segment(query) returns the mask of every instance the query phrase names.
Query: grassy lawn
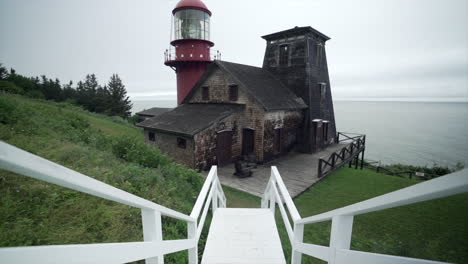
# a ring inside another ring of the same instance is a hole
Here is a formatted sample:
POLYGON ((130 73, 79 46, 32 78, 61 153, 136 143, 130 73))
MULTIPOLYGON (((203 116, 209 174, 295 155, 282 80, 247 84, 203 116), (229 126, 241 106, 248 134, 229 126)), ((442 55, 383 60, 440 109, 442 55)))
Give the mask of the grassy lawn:
MULTIPOLYGON (((468 243, 466 237, 468 237, 468 193, 408 206, 355 216, 351 249, 372 252, 459 263, 468 263, 468 243)), ((334 173, 298 197, 294 200, 301 217, 307 217, 351 204, 406 187, 417 183, 417 181, 379 174, 369 170, 358 170, 343 168, 334 173)), ((310 243, 328 246, 330 233, 331 221, 321 223, 306 225, 304 241, 310 243)), ((224 187, 228 202, 228 206, 239 207, 259 207, 260 199, 251 195, 224 187)), ((277 209, 276 218, 286 257, 289 262, 291 249, 279 210, 277 209)), ((302 263, 326 263, 319 260, 305 256, 302 263)))
MULTIPOLYGON (((124 190, 167 207, 189 214, 203 184, 203 179, 199 174, 172 161, 156 149, 143 144, 142 131, 121 119, 92 114, 69 104, 35 100, 7 94, 0 94, 0 136, 1 140, 124 190)), ((15 174, 0 170, 0 247, 37 245, 142 241, 141 216, 139 210, 15 174)), ((468 193, 451 197, 399 208, 386 210, 355 217, 353 229, 352 249, 468 264, 468 193)), ((306 217, 357 202, 415 184, 417 181, 379 174, 369 170, 356 170, 344 168, 334 173, 295 199, 295 203, 302 217, 306 217)), ((260 207, 260 198, 223 186, 229 207, 260 207)), ((305 226, 305 242, 325 245, 329 244, 330 222, 305 226)), ((178 239, 186 237, 186 224, 170 219, 163 218, 164 239, 178 239)), ((277 209, 277 221, 286 257, 290 258, 291 249, 287 239, 282 220, 277 209)), ((186 263, 186 252, 167 255, 166 263, 186 263)), ((322 263, 305 256, 303 263, 322 263)), ((201 237, 200 253, 207 233, 206 227, 201 237)), ((207 226, 212 218, 209 214, 207 221, 207 226)))
MULTIPOLYGON (((31 99, 2 93, 0 97, 0 140, 8 143, 131 193, 186 214, 190 213, 203 183, 201 175, 172 161, 157 150, 144 144, 141 129, 135 127, 118 117, 109 117, 90 113, 70 104, 31 99)), ((12 173, 0 169, 0 247, 64 244, 143 241, 140 210, 12 173)), ((163 239, 178 239, 185 238, 187 228, 185 223, 168 218, 163 218, 163 239)), ((166 259, 167 263, 186 263, 186 251, 168 255, 166 259)))

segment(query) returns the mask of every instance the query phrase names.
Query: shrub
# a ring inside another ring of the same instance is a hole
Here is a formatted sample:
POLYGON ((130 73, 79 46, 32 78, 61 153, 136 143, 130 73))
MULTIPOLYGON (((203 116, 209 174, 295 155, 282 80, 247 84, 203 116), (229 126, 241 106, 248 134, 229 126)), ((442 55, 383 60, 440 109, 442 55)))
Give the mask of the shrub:
POLYGON ((0 81, 0 91, 5 91, 3 92, 18 94, 23 94, 24 92, 24 90, 20 87, 19 87, 13 83, 8 81, 0 81))
POLYGON ((0 123, 5 124, 13 124, 17 122, 20 116, 19 117, 20 113, 17 110, 17 105, 13 102, 4 97, 0 97, 0 123))

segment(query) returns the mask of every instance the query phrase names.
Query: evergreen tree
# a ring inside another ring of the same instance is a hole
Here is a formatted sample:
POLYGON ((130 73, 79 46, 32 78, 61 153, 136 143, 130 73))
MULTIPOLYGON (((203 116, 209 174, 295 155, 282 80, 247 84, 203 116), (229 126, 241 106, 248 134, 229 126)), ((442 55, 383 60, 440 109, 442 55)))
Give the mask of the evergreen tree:
POLYGON ((73 87, 73 83, 71 80, 69 83, 63 86, 62 94, 63 98, 63 100, 74 101, 76 100, 77 94, 76 90, 73 87))
POLYGON ((97 79, 95 75, 96 74, 87 74, 84 82, 80 81, 78 84, 77 91, 77 98, 78 104, 83 105, 86 109, 90 111, 95 112, 96 107, 95 100, 96 93, 99 86, 97 79))
POLYGON ((110 99, 110 95, 109 90, 108 90, 106 85, 103 87, 99 87, 96 92, 95 101, 95 111, 98 113, 108 113, 111 111, 109 111, 111 106, 110 99))
POLYGON ((2 64, 1 62, 0 65, 0 80, 4 80, 8 78, 8 71, 2 64))
POLYGON ((120 78, 117 74, 113 74, 111 77, 109 82, 107 86, 109 91, 110 97, 109 106, 110 104, 109 115, 117 115, 126 118, 130 116, 132 105, 126 91, 125 87, 122 82, 120 78))

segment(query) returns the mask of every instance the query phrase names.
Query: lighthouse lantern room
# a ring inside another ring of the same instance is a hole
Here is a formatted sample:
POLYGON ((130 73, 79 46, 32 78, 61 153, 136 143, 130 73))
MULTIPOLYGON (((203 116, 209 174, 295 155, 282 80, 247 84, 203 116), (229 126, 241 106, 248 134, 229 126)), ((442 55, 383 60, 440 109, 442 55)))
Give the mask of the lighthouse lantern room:
POLYGON ((170 44, 176 49, 174 53, 171 49, 165 51, 165 65, 172 67, 175 71, 177 75, 177 100, 179 105, 181 103, 204 72, 211 61, 210 54, 210 48, 215 45, 210 40, 210 22, 211 12, 201 0, 181 0, 172 12, 173 14, 173 32, 171 32, 172 39, 170 44))

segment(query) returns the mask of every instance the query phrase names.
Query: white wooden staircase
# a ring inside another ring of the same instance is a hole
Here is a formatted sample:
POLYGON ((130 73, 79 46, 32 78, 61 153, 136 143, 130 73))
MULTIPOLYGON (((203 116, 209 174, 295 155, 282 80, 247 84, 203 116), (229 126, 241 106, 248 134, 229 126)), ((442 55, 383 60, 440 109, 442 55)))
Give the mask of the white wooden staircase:
POLYGON ((49 263, 126 263, 145 259, 147 264, 164 264, 164 255, 188 249, 188 264, 198 264, 198 244, 208 211, 212 208, 213 216, 201 262, 205 264, 235 264, 239 263, 264 264, 286 263, 275 219, 275 208, 279 208, 292 249, 291 263, 298 264, 302 263, 302 253, 333 264, 402 264, 443 263, 433 261, 356 251, 350 249, 353 221, 354 216, 371 212, 449 196, 468 191, 468 169, 457 172, 361 202, 314 216, 301 218, 286 188, 276 167, 272 167, 271 175, 259 209, 226 208, 226 198, 218 179, 216 166, 212 168, 204 183, 190 216, 156 204, 34 155, 0 141, 0 168, 20 174, 117 202, 142 209, 142 217, 144 241, 136 242, 18 247, 0 248, 0 263, 10 264, 49 263), (303 242, 304 225, 332 220, 329 246, 321 246, 303 242), (187 238, 180 240, 163 240, 161 219, 162 215, 187 222, 187 238))
POLYGON ((283 252, 274 217, 274 213, 269 209, 222 208, 218 208, 214 214, 204 252, 202 260, 202 264, 245 264, 249 263, 266 264, 282 264, 286 263, 283 252))

